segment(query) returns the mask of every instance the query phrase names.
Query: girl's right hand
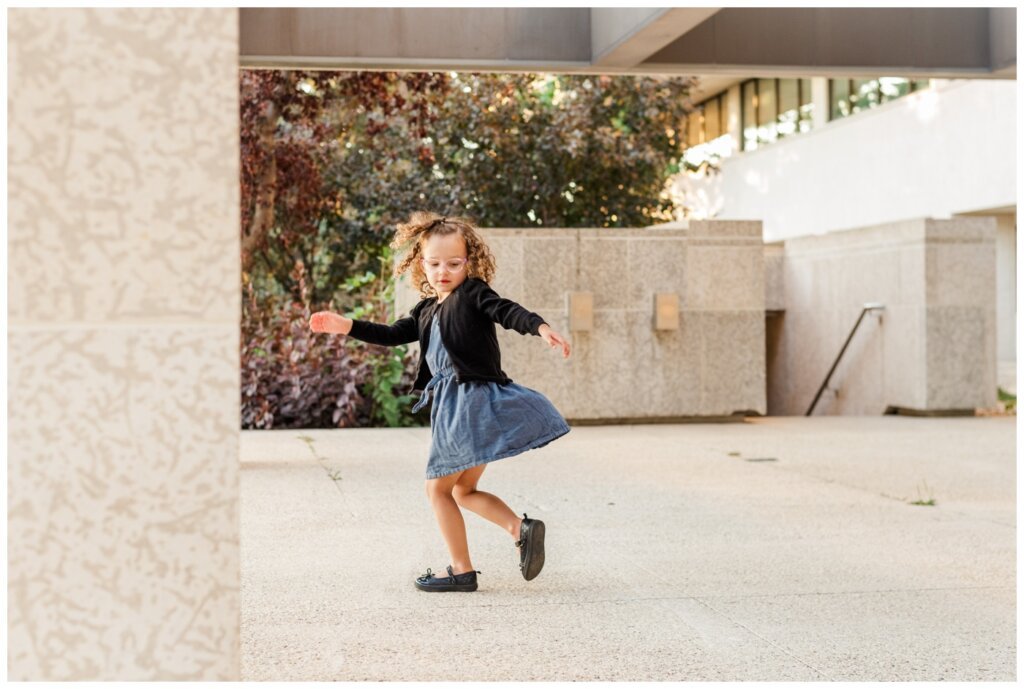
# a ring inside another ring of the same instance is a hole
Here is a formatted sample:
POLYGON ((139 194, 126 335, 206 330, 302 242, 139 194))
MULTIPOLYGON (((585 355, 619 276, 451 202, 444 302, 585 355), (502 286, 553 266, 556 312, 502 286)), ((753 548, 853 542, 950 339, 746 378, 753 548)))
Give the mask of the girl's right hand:
POLYGON ((351 319, 329 311, 320 311, 311 315, 309 322, 311 330, 315 332, 322 332, 340 334, 348 334, 351 329, 351 319))

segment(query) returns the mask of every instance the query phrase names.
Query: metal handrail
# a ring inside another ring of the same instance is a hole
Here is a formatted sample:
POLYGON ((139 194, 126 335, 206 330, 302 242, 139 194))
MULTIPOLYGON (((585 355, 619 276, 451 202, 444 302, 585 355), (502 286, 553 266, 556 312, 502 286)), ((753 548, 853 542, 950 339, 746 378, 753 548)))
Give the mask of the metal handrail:
POLYGON ((863 308, 858 318, 825 378, 806 413, 805 416, 810 416, 827 385, 838 364, 866 313, 873 310, 885 310, 884 304, 874 302, 864 303, 863 308))

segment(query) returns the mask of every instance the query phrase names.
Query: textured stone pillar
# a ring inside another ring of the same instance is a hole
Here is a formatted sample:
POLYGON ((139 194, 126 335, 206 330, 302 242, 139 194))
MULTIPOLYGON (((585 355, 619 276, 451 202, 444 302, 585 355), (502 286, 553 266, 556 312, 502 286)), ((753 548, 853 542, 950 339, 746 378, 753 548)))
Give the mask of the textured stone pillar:
POLYGON ((239 318, 240 314, 238 48, 237 9, 136 9, 9 9, 8 14, 9 97, 8 668, 10 680, 234 680, 239 678, 239 318))
POLYGON ((784 264, 784 316, 769 393, 771 415, 804 415, 866 302, 883 302, 886 310, 866 316, 848 346, 813 414, 881 414, 891 407, 911 413, 972 412, 975 407, 991 407, 996 401, 995 314, 996 297, 995 220, 990 217, 963 217, 951 219, 921 219, 786 240, 784 264))

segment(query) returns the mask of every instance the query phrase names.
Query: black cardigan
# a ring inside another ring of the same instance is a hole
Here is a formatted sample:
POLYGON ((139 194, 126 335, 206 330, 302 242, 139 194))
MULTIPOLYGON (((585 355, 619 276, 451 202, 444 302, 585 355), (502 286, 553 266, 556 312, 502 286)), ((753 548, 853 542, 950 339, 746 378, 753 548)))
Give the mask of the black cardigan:
POLYGON ((455 369, 457 382, 478 381, 492 381, 503 385, 513 381, 500 368, 500 353, 494 322, 522 334, 539 336, 538 329, 545 322, 541 316, 528 310, 511 300, 502 298, 482 279, 469 276, 439 304, 436 296, 423 299, 410 310, 409 315, 388 325, 353 319, 350 336, 372 344, 391 346, 419 341, 420 349, 417 376, 411 390, 422 391, 433 376, 426 361, 431 323, 434 314, 439 311, 439 324, 442 341, 455 369))

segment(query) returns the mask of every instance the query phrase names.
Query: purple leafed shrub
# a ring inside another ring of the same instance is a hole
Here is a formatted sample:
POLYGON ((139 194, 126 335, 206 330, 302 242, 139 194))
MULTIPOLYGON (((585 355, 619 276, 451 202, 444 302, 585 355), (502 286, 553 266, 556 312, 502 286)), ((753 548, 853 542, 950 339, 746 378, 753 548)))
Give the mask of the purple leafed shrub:
POLYGON ((310 312, 301 302, 292 302, 285 308, 270 308, 264 301, 262 313, 243 317, 241 347, 241 428, 246 429, 296 428, 333 428, 369 425, 371 402, 360 393, 359 387, 371 374, 365 348, 355 348, 347 343, 348 337, 311 332, 308 323, 310 312))

